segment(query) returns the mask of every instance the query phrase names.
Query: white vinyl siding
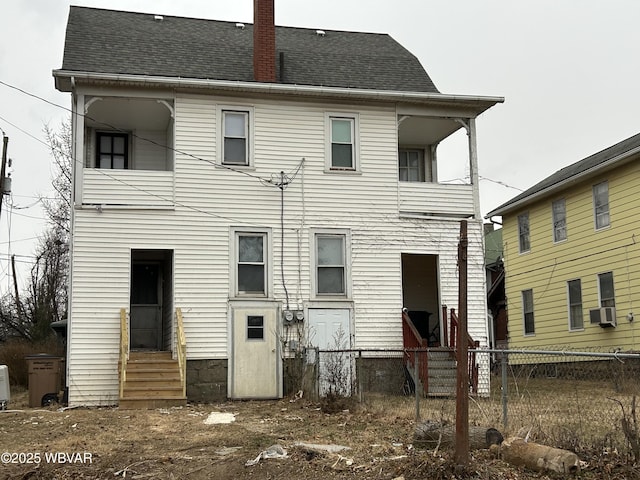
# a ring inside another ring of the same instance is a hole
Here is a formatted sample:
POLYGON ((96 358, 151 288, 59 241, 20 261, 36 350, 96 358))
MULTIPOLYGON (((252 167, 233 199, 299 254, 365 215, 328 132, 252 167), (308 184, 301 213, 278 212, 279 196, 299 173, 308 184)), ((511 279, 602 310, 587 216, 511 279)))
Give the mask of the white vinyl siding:
MULTIPOLYGON (((174 251, 173 306, 183 309, 188 359, 229 359, 229 299, 234 257, 230 231, 260 232, 271 227, 274 232, 269 236, 272 268, 267 267, 273 285, 268 296, 283 304, 287 301, 280 266, 280 248, 291 310, 304 310, 308 302, 325 309, 338 302, 353 310, 353 347, 357 348, 402 348, 401 308, 402 304, 401 252, 439 256, 440 301, 454 309, 458 301, 457 243, 460 222, 453 220, 400 218, 398 214, 397 147, 397 115, 394 107, 347 106, 358 116, 360 155, 367 163, 357 175, 336 175, 327 180, 325 122, 327 109, 340 112, 345 105, 307 104, 291 101, 265 102, 180 94, 175 100, 175 178, 171 177, 172 210, 110 209, 83 208, 75 210, 70 323, 70 403, 75 404, 105 404, 117 402, 118 388, 119 309, 129 307, 129 273, 132 249, 162 249, 174 251), (350 271, 347 287, 349 296, 340 300, 312 298, 312 233, 326 231, 349 232, 347 267, 350 271), (217 109, 228 104, 252 111, 255 166, 250 176, 220 166, 220 117, 217 109), (278 178, 282 170, 293 179, 284 192, 259 180, 278 178), (284 230, 279 227, 284 197, 284 230)), ((486 346, 486 315, 481 222, 469 221, 469 256, 468 317, 470 334, 486 346)), ((146 191, 151 190, 140 177, 138 194, 164 202, 146 191)), ((121 188, 132 193, 137 189, 121 184, 121 188)), ((144 175, 174 173, 145 171, 144 175)), ((95 199, 104 193, 93 192, 95 199)))
POLYGON ((459 185, 413 182, 399 182, 399 213, 404 214, 416 213, 425 215, 459 217, 466 218, 474 215, 473 186, 469 185, 459 185), (446 197, 446 202, 441 201, 446 197))
POLYGON ((88 205, 99 205, 105 207, 111 206, 116 207, 136 206, 173 208, 175 203, 174 194, 174 173, 170 171, 114 170, 92 169, 83 169, 83 204, 88 205))

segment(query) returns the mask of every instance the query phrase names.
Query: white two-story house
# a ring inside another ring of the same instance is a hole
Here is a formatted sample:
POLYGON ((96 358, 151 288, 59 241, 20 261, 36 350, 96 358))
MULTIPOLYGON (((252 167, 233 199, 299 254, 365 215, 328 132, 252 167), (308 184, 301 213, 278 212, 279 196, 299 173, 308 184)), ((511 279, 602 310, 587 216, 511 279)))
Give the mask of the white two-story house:
POLYGON ((427 324, 420 327, 442 337, 442 305, 458 306, 457 250, 461 218, 469 220, 469 332, 484 345, 487 339, 481 215, 479 205, 475 118, 503 98, 440 94, 417 59, 388 35, 274 26, 273 0, 256 0, 254 25, 79 7, 70 9, 62 67, 53 72, 57 90, 71 93, 73 112, 73 207, 67 367, 68 400, 70 405, 161 405, 163 399, 209 401, 231 398, 277 398, 283 396, 283 361, 312 345, 326 348, 339 330, 350 349, 403 348, 403 306, 427 324), (439 184, 438 143, 462 128, 468 134, 469 154, 454 160, 470 173, 467 184, 439 184), (161 365, 178 362, 181 375, 176 385, 151 377, 161 365))

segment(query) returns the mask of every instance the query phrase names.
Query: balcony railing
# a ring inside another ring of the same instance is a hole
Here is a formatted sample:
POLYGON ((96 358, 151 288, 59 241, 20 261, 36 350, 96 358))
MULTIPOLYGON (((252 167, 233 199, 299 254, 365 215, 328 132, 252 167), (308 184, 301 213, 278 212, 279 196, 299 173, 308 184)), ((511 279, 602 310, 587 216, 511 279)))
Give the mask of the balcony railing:
POLYGON ((465 217, 474 215, 473 190, 472 185, 462 185, 442 184, 426 182, 399 182, 399 212, 404 213, 415 213, 425 215, 465 217))
POLYGON ((134 170, 100 169, 86 167, 83 171, 83 185, 82 204, 172 208, 175 204, 174 195, 174 171, 134 170))

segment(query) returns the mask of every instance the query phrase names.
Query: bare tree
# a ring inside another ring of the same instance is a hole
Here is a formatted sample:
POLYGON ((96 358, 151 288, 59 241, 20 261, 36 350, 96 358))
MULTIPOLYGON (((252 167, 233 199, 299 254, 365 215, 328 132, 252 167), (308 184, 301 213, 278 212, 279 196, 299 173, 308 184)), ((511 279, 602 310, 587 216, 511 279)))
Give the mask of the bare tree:
POLYGON ((61 230, 68 235, 70 231, 71 197, 72 153, 72 140, 71 121, 68 119, 61 123, 59 130, 52 130, 47 124, 44 128, 44 132, 51 151, 54 167, 52 185, 56 193, 53 198, 41 197, 42 204, 52 228, 61 230))
POLYGON ((50 323, 67 317, 67 280, 69 269, 69 249, 71 206, 72 138, 70 118, 62 122, 58 131, 45 126, 44 131, 53 161, 53 173, 52 184, 55 194, 51 197, 40 197, 48 222, 48 227, 42 235, 34 253, 35 259, 26 290, 19 294, 17 284, 13 296, 6 296, 0 300, 0 335, 16 335, 32 341, 37 341, 45 338, 51 334, 50 323))

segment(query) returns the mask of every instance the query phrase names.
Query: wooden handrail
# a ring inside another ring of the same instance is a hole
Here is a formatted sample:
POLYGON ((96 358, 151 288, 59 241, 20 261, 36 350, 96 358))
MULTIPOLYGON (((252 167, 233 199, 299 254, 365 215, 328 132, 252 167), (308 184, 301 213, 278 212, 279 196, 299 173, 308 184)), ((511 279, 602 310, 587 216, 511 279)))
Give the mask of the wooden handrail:
POLYGON ((184 329, 182 312, 180 308, 176 308, 177 344, 177 354, 180 372, 180 374, 183 392, 183 396, 186 396, 186 337, 184 329))
MULTIPOLYGON (((403 336, 403 343, 405 351, 405 358, 411 368, 415 366, 416 355, 418 355, 419 364, 418 367, 419 370, 418 375, 425 394, 428 390, 428 355, 426 349, 428 345, 427 340, 422 338, 406 311, 403 310, 402 314, 403 336), (425 351, 417 351, 423 349, 425 351)), ((417 379, 415 379, 417 384, 417 379)))
POLYGON ((127 317, 126 309, 121 307, 120 312, 120 382, 119 384, 120 398, 122 398, 124 393, 124 387, 126 380, 126 376, 127 364, 129 356, 129 335, 127 317))
POLYGON ((405 340, 407 340, 404 345, 405 348, 423 348, 427 346, 427 340, 422 338, 406 311, 402 311, 403 327, 403 334, 405 331, 405 326, 410 334, 405 336, 405 340))
MULTIPOLYGON (((468 359, 468 369, 470 385, 473 394, 477 393, 479 377, 478 376, 478 368, 475 351, 479 346, 479 341, 474 341, 467 331, 467 339, 469 352, 468 359)), ((458 318, 455 312, 455 309, 450 309, 450 336, 449 343, 453 353, 457 348, 457 336, 459 325, 458 318)), ((443 307, 443 310, 446 314, 446 307, 443 307)))

